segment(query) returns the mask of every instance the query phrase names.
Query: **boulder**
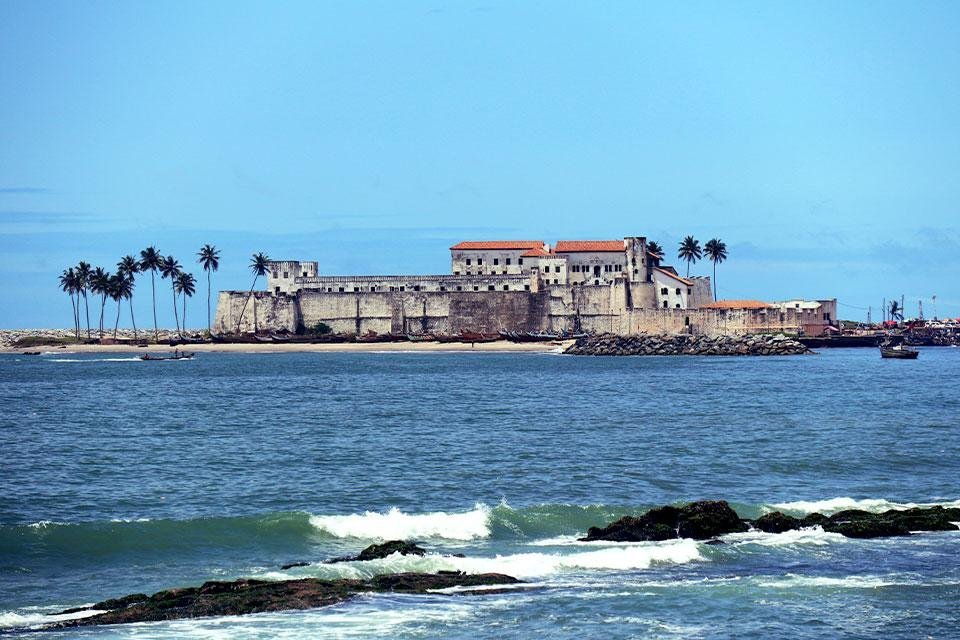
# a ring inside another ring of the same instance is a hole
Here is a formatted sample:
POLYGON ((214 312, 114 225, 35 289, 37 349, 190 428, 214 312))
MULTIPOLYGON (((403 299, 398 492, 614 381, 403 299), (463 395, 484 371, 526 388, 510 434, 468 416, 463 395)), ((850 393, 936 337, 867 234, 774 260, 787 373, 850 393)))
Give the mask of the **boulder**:
POLYGON ((378 544, 374 544, 367 547, 361 551, 358 555, 335 558, 324 561, 325 564, 330 564, 342 562, 365 561, 384 558, 398 552, 402 555, 414 555, 421 556, 425 555, 426 551, 415 543, 401 540, 393 540, 378 544))
POLYGON ((600 540, 629 542, 642 541, 656 541, 679 538, 710 539, 723 534, 746 531, 748 527, 725 501, 700 501, 677 507, 669 505, 652 509, 638 517, 626 516, 604 527, 591 527, 582 541, 600 540))
POLYGON ((805 526, 802 521, 792 516, 776 511, 762 516, 753 521, 753 526, 758 530, 769 533, 782 533, 791 530, 799 529, 801 526, 805 526))

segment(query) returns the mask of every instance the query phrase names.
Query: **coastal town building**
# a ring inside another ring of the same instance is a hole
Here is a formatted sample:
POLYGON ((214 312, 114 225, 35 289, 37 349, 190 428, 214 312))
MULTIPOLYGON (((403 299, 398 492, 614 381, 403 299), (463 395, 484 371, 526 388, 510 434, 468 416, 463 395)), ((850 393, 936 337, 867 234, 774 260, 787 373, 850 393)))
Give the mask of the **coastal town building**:
POLYGON ((640 333, 645 332, 679 332, 695 334, 745 333, 775 330, 820 335, 836 318, 835 301, 794 301, 748 305, 741 301, 713 301, 710 277, 684 277, 648 250, 645 236, 634 236, 616 240, 560 240, 553 246, 541 240, 468 240, 450 246, 450 273, 434 275, 321 275, 317 261, 278 260, 269 263, 266 290, 253 293, 253 304, 246 308, 248 292, 230 291, 220 292, 215 323, 217 332, 265 330, 302 331, 323 322, 339 333, 456 333, 462 331, 523 331, 640 333))

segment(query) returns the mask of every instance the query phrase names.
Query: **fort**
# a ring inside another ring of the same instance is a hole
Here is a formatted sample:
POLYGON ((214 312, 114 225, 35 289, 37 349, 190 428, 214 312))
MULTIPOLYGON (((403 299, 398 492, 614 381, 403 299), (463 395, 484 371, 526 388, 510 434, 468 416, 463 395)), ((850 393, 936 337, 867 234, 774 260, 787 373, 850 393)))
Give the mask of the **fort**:
POLYGON ((630 335, 641 333, 685 333, 693 335, 728 335, 781 332, 821 336, 836 324, 836 300, 765 302, 750 300, 713 300, 710 277, 684 277, 648 249, 645 237, 635 236, 620 240, 558 241, 553 247, 540 240, 465 241, 450 247, 451 273, 442 275, 333 276, 321 275, 316 261, 281 260, 269 262, 266 291, 220 291, 213 333, 226 334, 268 330, 300 333, 322 322, 339 334, 427 333, 453 335, 463 331, 484 332, 509 331, 588 332, 630 335))

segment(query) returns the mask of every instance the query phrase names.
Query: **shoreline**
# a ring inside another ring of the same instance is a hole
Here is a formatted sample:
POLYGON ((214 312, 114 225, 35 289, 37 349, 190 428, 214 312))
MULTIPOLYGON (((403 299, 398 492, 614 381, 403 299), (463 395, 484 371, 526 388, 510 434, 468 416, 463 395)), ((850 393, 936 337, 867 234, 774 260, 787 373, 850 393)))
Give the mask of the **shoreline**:
POLYGON ((121 354, 172 353, 175 349, 195 353, 309 353, 313 352, 380 353, 386 352, 401 353, 415 352, 420 353, 561 353, 575 341, 561 341, 520 343, 501 341, 470 344, 465 343, 411 342, 356 343, 334 343, 324 344, 296 343, 292 344, 274 343, 257 344, 253 343, 214 343, 185 345, 174 347, 164 344, 154 344, 140 348, 127 345, 72 344, 64 346, 40 346, 25 348, 0 347, 0 353, 22 354, 26 351, 38 351, 46 355, 78 354, 91 353, 121 354))

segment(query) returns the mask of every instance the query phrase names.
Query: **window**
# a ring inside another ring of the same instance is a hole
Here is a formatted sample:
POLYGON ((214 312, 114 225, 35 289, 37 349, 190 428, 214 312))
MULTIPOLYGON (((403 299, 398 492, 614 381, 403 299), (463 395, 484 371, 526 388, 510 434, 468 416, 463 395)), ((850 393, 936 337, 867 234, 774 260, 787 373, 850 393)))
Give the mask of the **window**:
POLYGON ((370 291, 372 292, 376 292, 377 288, 376 286, 370 286, 370 291))
POLYGON ((503 288, 504 291, 508 291, 509 290, 509 286, 508 285, 504 285, 503 288))
POLYGON ((360 287, 356 286, 354 288, 354 292, 358 292, 360 291, 360 287))
POLYGON ((440 291, 446 291, 446 290, 445 286, 441 285, 439 288, 440 291))
MULTIPOLYGON (((523 258, 519 258, 518 261, 518 265, 522 265, 521 266, 525 263, 523 263, 523 258)), ((508 263, 509 265, 509 262, 508 263)))
POLYGON ((473 289, 475 291, 479 291, 479 287, 478 286, 474 286, 473 289))
POLYGON ((634 270, 633 268, 633 272, 635 275, 639 273, 639 270, 635 268, 634 270))
POLYGON ((396 290, 395 286, 391 286, 390 285, 389 290, 392 292, 396 290))
POLYGON ((557 285, 558 283, 558 279, 554 279, 553 282, 554 285, 557 285))
POLYGON ((499 265, 499 260, 498 258, 494 258, 493 261, 493 265, 499 265))
POLYGON ((511 265, 511 258, 506 258, 505 263, 507 266, 511 265))
POLYGON ((303 272, 303 277, 308 277, 308 272, 306 271, 303 272))
POLYGON ((681 307, 681 306, 678 302, 675 306, 675 308, 680 309, 681 307))
POLYGON ((345 291, 344 287, 339 287, 338 290, 338 292, 343 292, 345 291))
POLYGON ((676 288, 675 292, 677 296, 678 295, 681 295, 681 290, 680 288, 676 288))
POLYGON ((327 292, 332 292, 332 287, 328 287, 327 290, 327 292))
POLYGON ((456 287, 457 292, 458 291, 462 291, 462 286, 458 285, 456 287))
POLYGON ((467 258, 465 262, 466 265, 469 266, 471 265, 471 259, 469 258, 467 258))
POLYGON ((692 288, 687 288, 687 293, 688 295, 692 295, 692 288))
POLYGON ((483 263, 483 262, 482 258, 478 258, 477 261, 477 265, 482 265, 483 263))
POLYGON ((525 283, 524 288, 525 291, 529 291, 530 289, 530 285, 525 283))
POLYGON ((491 291, 495 290, 495 286, 493 285, 488 285, 488 290, 491 291))
POLYGON ((685 326, 689 326, 690 324, 690 320, 689 316, 686 316, 685 319, 684 324, 685 326))
POLYGON ((281 287, 277 286, 275 288, 275 294, 279 294, 280 292, 280 288, 281 287))
POLYGON ((405 286, 399 286, 399 291, 403 292, 404 290, 405 292, 405 286))
POLYGON ((414 285, 413 289, 415 290, 413 291, 420 291, 420 285, 414 285))
POLYGON ((289 273, 286 271, 284 271, 283 274, 283 278, 285 279, 289 278, 289 273))
POLYGON ((665 308, 668 308, 668 303, 667 301, 663 301, 662 305, 664 309, 665 308))
POLYGON ((662 287, 660 293, 661 291, 661 295, 668 295, 668 290, 666 287, 662 287))
POLYGON ((599 280, 595 280, 594 283, 595 285, 599 285, 600 283, 600 281, 599 280))
POLYGON ((459 271, 455 271, 452 273, 456 276, 459 276, 460 274, 460 272, 459 271))

